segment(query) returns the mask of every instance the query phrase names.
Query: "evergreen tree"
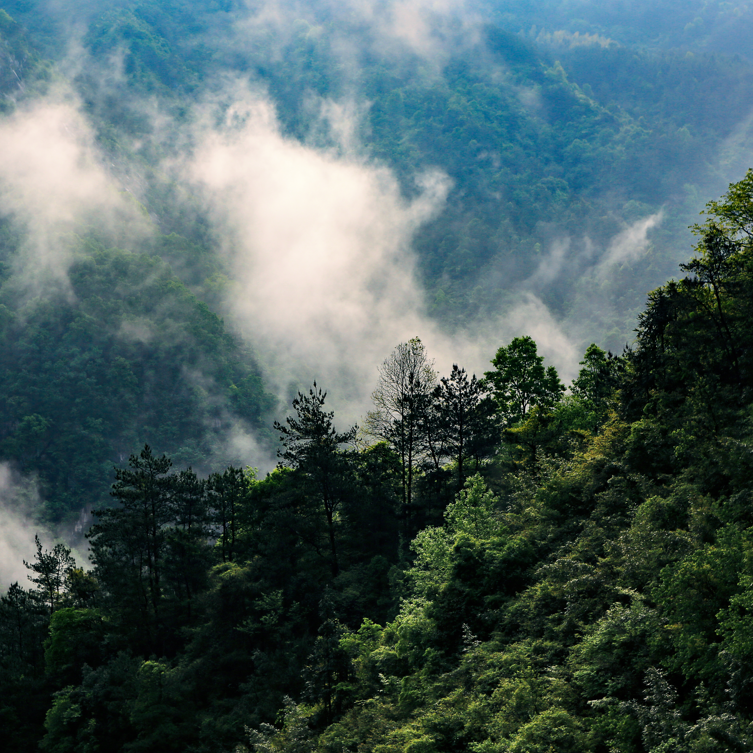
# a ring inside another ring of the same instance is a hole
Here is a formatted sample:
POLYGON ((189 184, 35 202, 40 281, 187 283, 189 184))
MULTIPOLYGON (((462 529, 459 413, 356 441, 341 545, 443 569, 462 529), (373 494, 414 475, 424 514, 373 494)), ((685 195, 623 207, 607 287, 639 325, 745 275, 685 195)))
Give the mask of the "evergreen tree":
POLYGON ((220 548, 221 562, 232 562, 237 555, 238 538, 241 531, 241 520, 243 507, 248 501, 249 490, 247 477, 243 470, 230 466, 224 472, 212 474, 207 481, 207 491, 212 523, 220 533, 218 544, 220 548))
POLYGON ((468 457, 475 457, 477 469, 480 457, 490 446, 489 439, 493 423, 491 419, 485 384, 476 378, 475 374, 469 379, 465 370, 454 364, 449 377, 443 377, 433 393, 434 406, 440 429, 444 451, 456 464, 457 472, 457 490, 462 489, 466 476, 465 462, 468 457))
POLYGON ((98 520, 87 534, 91 543, 91 559, 94 565, 94 571, 112 611, 118 614, 122 623, 141 636, 142 650, 152 651, 164 646, 164 631, 163 597, 165 561, 167 553, 167 526, 173 521, 174 511, 172 505, 175 488, 175 477, 169 473, 172 463, 166 456, 155 457, 150 447, 146 444, 140 454, 130 456, 127 469, 116 468, 112 496, 119 503, 118 507, 95 511, 98 520))
POLYGON ((64 593, 67 578, 76 565, 75 560, 71 555, 71 550, 63 544, 56 544, 51 551, 44 550, 38 535, 35 535, 36 554, 35 560, 31 563, 24 561, 24 565, 35 574, 27 576, 31 582, 35 583, 40 597, 48 605, 50 616, 59 607, 64 593))
POLYGON ((330 561, 333 578, 340 572, 335 528, 338 510, 348 492, 351 468, 347 454, 340 447, 352 443, 356 435, 356 427, 339 434, 333 424, 333 412, 324 411, 326 395, 315 383, 307 395, 299 392, 292 404, 296 415, 287 417, 285 425, 275 421, 275 429, 279 432, 283 449, 277 452, 284 465, 293 469, 305 482, 307 491, 317 498, 322 507, 326 520, 330 552, 330 561))
POLYGON ((185 614, 179 620, 179 624, 191 624, 193 617, 193 601, 206 582, 206 576, 211 558, 211 540, 210 517, 206 489, 206 481, 200 480, 190 468, 174 475, 169 501, 170 507, 170 525, 166 531, 165 578, 176 602, 177 609, 185 614))

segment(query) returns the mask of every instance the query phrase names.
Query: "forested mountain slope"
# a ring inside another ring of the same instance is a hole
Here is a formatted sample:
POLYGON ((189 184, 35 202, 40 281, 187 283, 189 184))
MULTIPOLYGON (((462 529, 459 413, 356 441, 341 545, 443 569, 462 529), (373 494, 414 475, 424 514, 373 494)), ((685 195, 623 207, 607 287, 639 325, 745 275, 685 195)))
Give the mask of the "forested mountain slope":
MULTIPOLYGON (((597 314, 612 316, 608 326, 593 316, 591 328, 617 328, 615 345, 626 335, 644 290, 670 275, 689 239, 682 234, 710 189, 719 193, 731 178, 739 148, 749 143, 748 110, 753 82, 749 62, 707 54, 689 39, 693 52, 624 47, 626 40, 542 37, 538 42, 482 22, 466 34, 462 12, 427 17, 425 36, 414 45, 398 36, 388 43, 378 26, 355 10, 321 2, 306 11, 285 4, 271 21, 259 5, 123 2, 101 10, 95 3, 55 11, 40 3, 7 4, 8 13, 28 24, 45 54, 65 62, 71 54, 69 32, 78 31, 74 83, 107 146, 132 159, 165 157, 144 99, 163 101, 180 124, 192 106, 230 74, 265 88, 288 134, 307 142, 333 146, 333 134, 317 117, 320 101, 352 102, 361 113, 351 125, 359 148, 368 158, 383 161, 398 175, 406 192, 414 190, 413 177, 425 167, 441 168, 453 181, 445 209, 419 232, 415 240, 421 272, 438 316, 462 321, 500 308, 499 280, 510 281, 506 295, 513 300, 520 288, 533 290, 563 316, 577 306, 577 290, 599 285, 597 263, 620 230, 667 207, 664 225, 656 231, 660 252, 612 269, 605 299, 628 287, 617 307, 597 314), (538 270, 557 240, 573 242, 568 258, 542 285, 538 270)), ((589 4, 533 3, 523 5, 550 19, 546 33, 555 33, 570 17, 605 15, 589 4)), ((155 186, 141 197, 169 229, 189 236, 189 227, 178 227, 155 186)), ((505 16, 527 32, 526 8, 505 4, 505 16)), ((719 10, 727 25, 746 23, 729 10, 719 10)), ((641 30, 649 23, 636 8, 632 23, 641 30)), ((672 16, 673 8, 661 6, 663 16, 672 16)))
MULTIPOLYGON (((277 395, 289 399, 305 379, 276 364, 274 351, 296 354, 305 338, 290 314, 284 335, 237 311, 256 297, 262 312, 289 307, 283 292, 266 300, 271 287, 286 287, 283 273, 262 285, 238 250, 266 216, 243 227, 260 193, 281 192, 280 203, 310 165, 302 161, 274 187, 239 195, 239 208, 224 216, 227 197, 215 200, 196 176, 196 156, 211 139, 230 139, 237 124, 218 126, 237 103, 272 111, 277 139, 295 153, 368 175, 390 201, 343 214, 342 227, 360 238, 357 253, 368 254, 374 227, 363 219, 372 210, 383 229, 401 228, 385 245, 399 262, 375 260, 362 294, 353 282, 356 302, 408 278, 416 330, 438 329, 487 344, 525 309, 529 328, 557 329, 549 352, 580 353, 590 340, 619 351, 630 338, 643 294, 672 275, 690 240, 686 229, 705 200, 741 174, 749 139, 753 70, 747 59, 719 55, 719 42, 746 24, 746 10, 719 5, 601 10, 589 3, 483 4, 439 10, 388 2, 380 15, 346 3, 279 4, 274 13, 263 3, 142 2, 77 3, 7 0, 0 21, 3 140, 0 273, 5 338, 0 459, 37 476, 50 520, 71 519, 106 500, 109 467, 148 441, 173 455, 180 467, 227 455, 226 427, 233 425, 234 447, 269 447, 264 435, 277 395), (125 388, 113 370, 116 353, 136 382, 125 388), (429 206, 396 222, 390 207, 429 206), (62 416, 74 390, 81 410, 62 416), (81 153, 64 165, 55 156, 72 149, 81 153), (37 268, 52 270, 51 277, 26 279, 37 268), (93 289, 84 279, 95 269, 100 277, 93 289), (433 198, 426 191, 428 175, 438 187, 433 198), (80 189, 94 175, 101 188, 80 189), (164 305, 150 307, 149 299, 165 295, 164 305), (54 401, 40 385, 56 384, 54 401)), ((347 361, 355 343, 331 338, 335 364, 347 361)), ((338 297, 338 280, 322 258, 323 276, 333 279, 322 298, 338 297)), ((401 332, 401 313, 382 291, 383 312, 395 309, 393 329, 401 332)), ((273 229, 278 236, 298 221, 284 216, 273 229)), ((315 193, 337 195, 326 176, 315 193)), ((307 374, 316 372, 315 356, 305 356, 307 374)), ((338 309, 321 331, 345 318, 338 309)), ((320 231, 314 217, 301 233, 320 231)), ((289 210, 305 217, 308 201, 289 210)), ((320 248, 331 248, 338 239, 325 236, 320 248)), ((378 316, 363 309, 361 321, 378 316)))
POLYGON ((35 588, 14 585, 0 601, 3 743, 11 750, 86 751, 535 751, 743 751, 751 747, 751 368, 753 171, 711 205, 693 258, 682 267, 682 277, 653 291, 640 318, 635 347, 617 357, 591 345, 569 393, 526 336, 499 347, 482 382, 457 368, 440 380, 420 339, 399 345, 382 365, 374 403, 358 442, 354 431, 336 425, 320 387, 298 393, 288 419, 274 426, 282 445, 280 467, 264 479, 232 468, 203 480, 145 448, 114 474, 113 507, 98 512, 90 534, 93 570, 77 569, 66 547, 44 548, 27 565, 35 588))
POLYGON ((62 519, 68 511, 88 510, 86 502, 106 498, 112 461, 123 462, 145 436, 170 452, 178 464, 210 469, 213 463, 240 462, 240 452, 230 444, 234 435, 261 430, 262 437, 275 398, 266 394, 250 354, 205 304, 195 298, 157 257, 89 247, 69 268, 70 290, 49 300, 2 306, 0 371, 2 456, 17 459, 19 471, 43 479, 46 502, 44 514, 48 522, 62 519))
POLYGON ((26 493, 37 538, 25 563, 31 581, 9 584, 0 601, 0 743, 7 751, 339 751, 614 752, 750 750, 751 746, 751 340, 753 180, 749 167, 753 70, 748 55, 749 8, 728 3, 447 3, 253 2, 8 0, 0 5, 0 498, 5 517, 26 493), (76 562, 63 539, 74 525, 87 529, 91 560, 76 562), (696 255, 686 263, 698 210, 735 181, 696 229, 696 255), (339 399, 354 420, 334 420, 339 399), (24 493, 5 499, 13 477, 24 493))
POLYGON ((485 6, 498 22, 515 31, 550 33, 556 30, 567 33, 611 39, 623 44, 645 48, 680 48, 717 53, 750 56, 750 51, 745 39, 746 29, 751 21, 751 8, 745 4, 700 0, 669 0, 661 3, 639 0, 629 3, 598 3, 593 0, 544 0, 532 3, 521 0, 502 2, 491 0, 485 6))

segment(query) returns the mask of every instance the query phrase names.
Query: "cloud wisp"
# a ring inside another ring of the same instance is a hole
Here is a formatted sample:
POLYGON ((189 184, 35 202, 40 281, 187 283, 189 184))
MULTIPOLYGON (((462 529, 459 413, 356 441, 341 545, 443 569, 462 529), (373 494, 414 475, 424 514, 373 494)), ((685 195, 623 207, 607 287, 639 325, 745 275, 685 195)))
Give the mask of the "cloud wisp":
POLYGON ((270 104, 251 97, 231 108, 224 126, 203 132, 188 171, 205 192, 218 222, 224 227, 225 250, 237 281, 228 305, 233 317, 264 351, 276 383, 303 380, 325 375, 354 398, 370 380, 371 369, 399 342, 427 328, 422 291, 417 283, 409 244, 415 230, 441 208, 449 186, 447 178, 436 171, 419 175, 418 197, 410 201, 402 198, 397 182, 387 169, 366 165, 354 157, 344 157, 313 149, 282 135, 270 104))
MULTIPOLYGON (((0 463, 0 592, 5 591, 10 584, 17 581, 25 589, 28 585, 27 577, 28 571, 22 562, 34 560, 34 534, 40 533, 39 528, 32 521, 32 513, 41 506, 36 483, 31 479, 26 479, 15 473, 7 463, 0 463)), ((47 537, 40 535, 44 541, 47 537)))
POLYGON ((4 144, 0 156, 0 211, 22 229, 23 245, 13 261, 16 280, 37 295, 53 280, 64 284, 72 253, 69 236, 90 223, 116 237, 128 231, 132 238, 146 232, 147 222, 134 205, 125 198, 109 175, 95 143, 93 130, 73 102, 51 98, 36 101, 0 121, 0 140, 4 144))
POLYGON ((207 126, 196 138, 197 146, 187 172, 206 197, 216 221, 222 228, 226 254, 236 279, 227 303, 231 318, 262 352, 267 378, 283 399, 289 399, 291 390, 317 379, 323 387, 332 389, 334 401, 352 421, 368 410, 378 366, 398 343, 419 335, 444 374, 455 361, 482 372, 498 346, 518 334, 531 333, 560 367, 577 362, 572 346, 542 302, 531 293, 511 312, 471 331, 450 335, 426 314, 423 290, 418 280, 411 243, 416 230, 443 208, 450 182, 438 171, 418 174, 416 198, 406 199, 391 171, 347 153, 314 149, 282 134, 271 105, 262 98, 250 94, 228 110, 224 124, 207 126))
POLYGON ((482 15, 474 0, 382 0, 376 3, 369 0, 325 0, 314 4, 297 0, 266 0, 260 3, 249 0, 243 10, 236 15, 235 26, 237 37, 232 44, 239 44, 250 35, 262 30, 267 37, 272 33, 282 47, 299 28, 301 23, 310 27, 312 34, 323 24, 327 24, 327 33, 333 45, 345 62, 352 61, 365 48, 372 54, 394 57, 407 53, 415 55, 432 66, 440 66, 448 59, 451 48, 477 41, 482 15), (355 46, 354 32, 359 40, 355 46))
POLYGON ((629 224, 616 236, 612 240, 608 248, 597 264, 595 272, 597 279, 603 281, 611 274, 616 266, 636 263, 646 252, 650 243, 649 233, 661 223, 665 214, 661 209, 660 211, 629 224))

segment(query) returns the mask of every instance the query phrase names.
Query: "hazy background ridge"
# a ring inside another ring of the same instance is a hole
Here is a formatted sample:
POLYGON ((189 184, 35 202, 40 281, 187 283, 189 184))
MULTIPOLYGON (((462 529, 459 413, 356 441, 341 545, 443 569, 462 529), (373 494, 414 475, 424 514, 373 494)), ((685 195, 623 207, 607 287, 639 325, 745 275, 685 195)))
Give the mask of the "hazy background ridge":
POLYGON ((82 512, 105 503, 113 467, 146 442, 205 472, 231 462, 269 469, 275 464, 273 421, 316 378, 343 426, 364 416, 381 362, 399 342, 420 336, 442 374, 455 362, 480 375, 499 346, 528 333, 566 381, 577 373, 579 359, 591 340, 618 352, 629 340, 647 291, 670 277, 689 254, 699 210, 748 169, 753 141, 753 72, 740 33, 751 27, 746 7, 734 12, 722 4, 546 2, 264 2, 201 4, 189 0, 68 3, 6 2, 0 30, 3 153, 0 158, 0 322, 6 347, 0 456, 37 484, 39 519, 74 527, 82 512))

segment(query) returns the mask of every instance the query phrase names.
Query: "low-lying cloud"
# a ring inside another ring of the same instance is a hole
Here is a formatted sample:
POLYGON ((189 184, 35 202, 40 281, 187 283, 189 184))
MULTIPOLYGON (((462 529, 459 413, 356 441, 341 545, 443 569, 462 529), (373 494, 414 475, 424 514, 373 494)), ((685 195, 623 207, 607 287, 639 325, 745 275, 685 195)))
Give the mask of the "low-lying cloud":
POLYGON ((270 376, 307 380, 323 374, 354 397, 372 382, 373 369, 395 345, 427 328, 422 291, 416 281, 410 243, 415 229, 441 209, 449 187, 448 178, 435 171, 417 176, 419 195, 410 201, 403 198, 394 176, 385 168, 365 164, 358 159, 315 150, 282 135, 273 110, 264 100, 251 98, 232 107, 224 126, 204 133, 189 168, 191 177, 203 187, 226 233, 224 245, 238 284, 228 306, 236 320, 265 351, 270 376))
POLYGON ((39 527, 32 522, 32 514, 41 507, 37 486, 33 479, 27 479, 14 472, 7 463, 0 463, 0 592, 4 592, 10 584, 17 581, 24 587, 28 586, 27 576, 29 572, 23 564, 24 560, 33 561, 35 552, 34 535, 40 532, 39 527))
POLYGON ((22 252, 14 259, 16 276, 37 294, 52 279, 64 282, 72 254, 71 235, 89 223, 116 236, 128 232, 132 238, 145 231, 147 223, 134 204, 126 200, 108 173, 101 155, 96 147, 93 130, 74 103, 60 98, 36 100, 0 121, 0 141, 3 145, 0 155, 0 213, 11 218, 22 230, 24 238, 22 252))
POLYGON ((420 56, 425 62, 440 64, 448 58, 451 50, 463 40, 468 43, 478 39, 481 15, 473 0, 384 0, 378 3, 367 0, 326 0, 314 4, 300 0, 266 0, 260 3, 250 1, 236 19, 237 43, 257 31, 272 32, 280 44, 284 44, 297 29, 297 23, 303 22, 316 29, 319 24, 326 23, 329 40, 343 60, 354 59, 366 44, 372 54, 394 56, 407 52, 420 56), (327 19, 336 19, 339 31, 334 31, 327 19), (357 42, 353 37, 354 30, 357 34, 357 42))
POLYGON ((646 253, 650 243, 649 233, 661 223, 664 213, 660 211, 627 225, 617 236, 612 239, 606 252, 599 261, 596 270, 597 279, 603 280, 609 276, 616 266, 635 263, 646 253))
POLYGON ((540 300, 531 293, 501 319, 469 332, 448 335, 426 314, 423 290, 417 279, 411 241, 419 227, 442 210, 451 182, 442 172, 430 171, 416 175, 416 198, 405 199, 393 174, 386 168, 357 156, 357 152, 316 150, 282 134, 270 103, 250 94, 231 108, 221 127, 207 127, 197 139, 198 146, 189 167, 190 177, 206 194, 217 222, 224 228, 225 250, 237 284, 229 297, 228 308, 234 321, 262 351, 269 381, 284 399, 292 387, 305 386, 316 378, 323 387, 332 389, 334 401, 351 421, 367 410, 378 367, 398 343, 419 335, 444 374, 455 361, 482 372, 497 348, 519 333, 532 334, 559 367, 577 362, 573 347, 540 300))

